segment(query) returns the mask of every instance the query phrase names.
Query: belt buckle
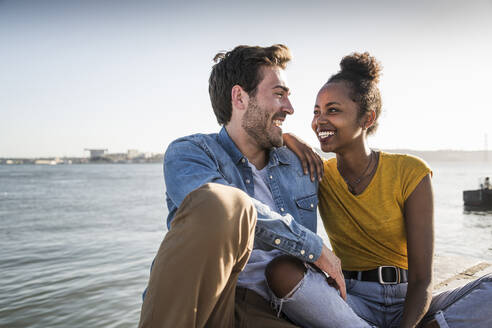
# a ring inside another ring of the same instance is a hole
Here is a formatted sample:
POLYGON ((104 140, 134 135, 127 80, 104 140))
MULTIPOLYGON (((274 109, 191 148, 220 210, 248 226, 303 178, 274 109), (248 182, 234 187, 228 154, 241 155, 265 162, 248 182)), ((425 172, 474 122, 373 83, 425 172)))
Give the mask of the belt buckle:
POLYGON ((379 266, 378 269, 378 275, 379 283, 384 285, 397 284, 399 283, 400 279, 400 274, 399 269, 395 266, 379 266), (383 280, 382 272, 383 268, 392 268, 395 270, 395 274, 396 280, 394 281, 387 282, 383 280))

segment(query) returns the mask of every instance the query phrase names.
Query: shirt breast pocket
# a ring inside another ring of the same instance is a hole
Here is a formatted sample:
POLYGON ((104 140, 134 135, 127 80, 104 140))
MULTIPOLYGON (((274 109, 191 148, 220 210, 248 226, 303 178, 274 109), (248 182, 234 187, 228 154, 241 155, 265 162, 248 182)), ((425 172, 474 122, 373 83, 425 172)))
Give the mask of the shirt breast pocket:
POLYGON ((318 199, 317 194, 314 194, 309 196, 300 198, 295 201, 298 208, 300 217, 303 225, 311 229, 316 226, 317 218, 316 213, 318 203, 318 199))

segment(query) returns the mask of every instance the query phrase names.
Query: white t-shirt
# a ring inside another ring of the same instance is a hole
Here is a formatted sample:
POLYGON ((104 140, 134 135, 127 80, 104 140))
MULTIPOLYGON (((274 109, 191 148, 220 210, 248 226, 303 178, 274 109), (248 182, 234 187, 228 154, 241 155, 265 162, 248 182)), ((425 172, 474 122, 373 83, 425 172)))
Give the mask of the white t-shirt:
MULTIPOLYGON (((243 270, 239 275, 237 285, 254 291, 267 300, 271 300, 266 282, 264 271, 267 265, 272 259, 282 254, 280 250, 275 249, 270 251, 266 251, 257 249, 253 249, 249 261, 243 270)), ((267 183, 268 177, 267 166, 259 171, 255 166, 248 162, 248 165, 251 167, 253 176, 254 198, 266 205, 270 207, 270 209, 278 213, 278 209, 274 202, 272 194, 267 183)))

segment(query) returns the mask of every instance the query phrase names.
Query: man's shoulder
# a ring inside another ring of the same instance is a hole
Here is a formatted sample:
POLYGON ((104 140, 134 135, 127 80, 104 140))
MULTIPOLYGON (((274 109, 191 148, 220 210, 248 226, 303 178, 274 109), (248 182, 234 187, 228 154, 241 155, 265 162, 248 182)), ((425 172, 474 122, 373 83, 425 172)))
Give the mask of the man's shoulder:
POLYGON ((196 143, 205 142, 217 142, 218 133, 206 134, 201 133, 197 133, 178 138, 171 142, 169 146, 170 147, 179 143, 186 142, 196 143))
POLYGON ((208 134, 198 133, 194 134, 185 136, 178 138, 171 142, 167 148, 165 153, 168 154, 175 152, 185 151, 191 148, 197 148, 195 147, 203 148, 204 145, 217 144, 217 140, 218 134, 216 133, 208 134))
POLYGON ((306 178, 306 181, 310 181, 310 176, 304 174, 304 170, 301 162, 297 155, 288 148, 284 146, 275 149, 276 154, 280 165, 280 169, 287 174, 293 177, 296 176, 300 178, 306 178))
POLYGON ((290 188, 291 192, 293 192, 293 188, 305 195, 311 195, 317 191, 319 181, 316 178, 313 182, 311 179, 310 174, 305 174, 300 160, 295 153, 285 146, 274 149, 280 164, 279 167, 283 175, 282 183, 290 188))
POLYGON ((275 152, 280 162, 291 165, 301 167, 301 163, 299 159, 295 153, 285 146, 280 147, 274 149, 275 152))

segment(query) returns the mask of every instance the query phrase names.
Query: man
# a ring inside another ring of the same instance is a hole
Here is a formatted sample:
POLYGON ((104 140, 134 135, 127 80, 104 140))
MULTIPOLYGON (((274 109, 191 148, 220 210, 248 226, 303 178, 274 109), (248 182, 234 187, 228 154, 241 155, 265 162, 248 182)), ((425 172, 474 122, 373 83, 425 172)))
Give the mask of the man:
POLYGON ((491 187, 492 187, 490 183, 490 178, 488 177, 486 177, 484 181, 483 188, 484 189, 492 189, 491 187))
POLYGON ((294 112, 289 99, 289 90, 284 77, 284 70, 291 57, 289 49, 281 44, 268 47, 239 46, 229 52, 218 54, 209 81, 209 91, 213 109, 218 121, 223 127, 219 133, 207 135, 199 134, 177 139, 167 148, 164 161, 167 203, 169 209, 168 224, 169 229, 155 259, 141 313, 139 327, 230 327, 235 326, 276 327, 292 327, 292 323, 278 317, 266 300, 270 298, 264 275, 266 264, 279 254, 289 254, 305 262, 313 263, 332 277, 338 284, 341 294, 345 296, 345 287, 339 260, 323 244, 316 232, 317 182, 311 181, 295 155, 283 146, 281 126, 286 117, 294 112))

